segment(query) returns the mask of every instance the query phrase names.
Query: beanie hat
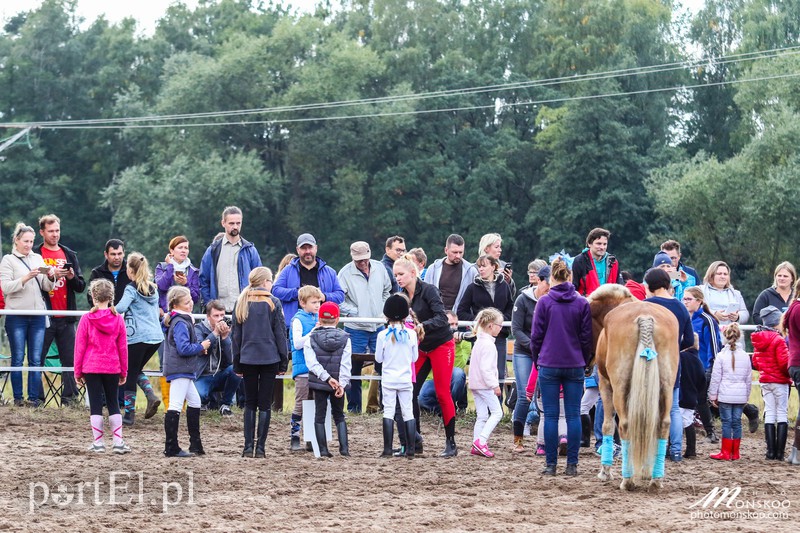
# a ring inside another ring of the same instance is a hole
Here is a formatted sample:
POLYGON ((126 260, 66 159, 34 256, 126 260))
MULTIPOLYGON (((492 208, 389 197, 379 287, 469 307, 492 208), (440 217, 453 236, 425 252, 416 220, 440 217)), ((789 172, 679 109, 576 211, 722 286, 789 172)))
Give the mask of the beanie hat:
POLYGON ((547 265, 543 266, 545 267, 540 268, 537 274, 537 277, 541 280, 549 280, 551 273, 551 267, 547 265))
POLYGON ((661 251, 656 254, 654 258, 652 268, 656 268, 662 265, 668 265, 673 266, 672 260, 666 252, 661 251))
POLYGON ((322 319, 332 320, 333 319, 338 319, 340 315, 340 311, 338 305, 332 302, 325 302, 320 306, 319 313, 319 317, 322 319))
POLYGON ((409 305, 407 300, 402 295, 396 294, 389 297, 384 303, 383 313, 389 321, 400 321, 405 319, 409 314, 409 305))
POLYGON ((782 314, 780 310, 774 306, 770 305, 761 309, 759 314, 762 320, 763 324, 768 327, 774 327, 778 325, 782 314))

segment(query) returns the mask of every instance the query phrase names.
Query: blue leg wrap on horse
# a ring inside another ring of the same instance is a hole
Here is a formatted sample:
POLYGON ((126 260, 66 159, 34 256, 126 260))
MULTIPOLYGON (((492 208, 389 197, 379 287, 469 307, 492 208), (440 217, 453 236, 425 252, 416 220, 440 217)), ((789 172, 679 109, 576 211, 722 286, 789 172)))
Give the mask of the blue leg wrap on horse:
POLYGON ((652 478, 655 479, 664 478, 665 463, 665 459, 668 442, 668 439, 659 439, 658 442, 656 455, 653 469, 652 474, 652 478))
POLYGON ((601 457, 601 464, 605 466, 611 466, 613 463, 613 450, 614 448, 613 435, 604 435, 602 440, 601 457))
POLYGON ((630 462, 629 453, 629 447, 630 443, 629 440, 621 440, 622 466, 622 477, 625 479, 630 479, 633 475, 632 467, 630 462))

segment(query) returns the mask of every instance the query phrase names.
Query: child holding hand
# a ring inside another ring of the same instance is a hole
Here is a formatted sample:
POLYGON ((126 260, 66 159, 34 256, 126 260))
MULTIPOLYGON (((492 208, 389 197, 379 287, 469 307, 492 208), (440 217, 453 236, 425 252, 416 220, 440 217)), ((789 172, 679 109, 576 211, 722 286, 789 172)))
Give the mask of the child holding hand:
POLYGON ((469 387, 474 397, 477 417, 473 433, 474 439, 471 454, 490 458, 495 456, 488 446, 488 439, 502 417, 502 408, 499 400, 500 390, 497 366, 497 350, 495 346, 495 339, 502 329, 503 315, 499 310, 492 308, 485 308, 479 312, 476 318, 477 338, 472 350, 469 372, 469 387))

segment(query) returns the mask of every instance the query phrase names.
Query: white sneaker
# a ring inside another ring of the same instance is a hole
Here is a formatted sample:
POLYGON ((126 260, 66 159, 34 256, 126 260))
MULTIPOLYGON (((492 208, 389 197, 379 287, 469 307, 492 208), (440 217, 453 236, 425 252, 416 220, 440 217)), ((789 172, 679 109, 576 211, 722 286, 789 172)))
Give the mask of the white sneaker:
POLYGON ((523 435, 524 436, 531 436, 531 425, 526 423, 524 426, 523 435))
POLYGON ((93 443, 88 449, 88 451, 98 453, 102 453, 106 451, 106 448, 104 443, 100 442, 101 443, 93 443))
POLYGON ((112 452, 116 454, 125 454, 131 452, 131 450, 130 446, 123 441, 121 444, 114 445, 112 448, 112 452))

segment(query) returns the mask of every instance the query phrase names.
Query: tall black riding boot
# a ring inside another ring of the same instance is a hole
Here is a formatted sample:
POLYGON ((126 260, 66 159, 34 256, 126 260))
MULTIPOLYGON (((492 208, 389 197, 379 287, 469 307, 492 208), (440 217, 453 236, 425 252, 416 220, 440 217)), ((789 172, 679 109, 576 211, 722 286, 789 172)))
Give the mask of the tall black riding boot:
POLYGON ((271 410, 263 411, 259 410, 258 415, 258 420, 257 439, 254 456, 256 458, 265 458, 265 442, 268 434, 271 417, 271 410))
POLYGON ((329 458, 334 456, 329 452, 326 432, 324 423, 315 423, 314 426, 315 431, 315 435, 318 445, 320 453, 320 458, 329 458))
POLYGON ((242 453, 242 457, 252 458, 254 453, 255 432, 256 422, 256 413, 255 409, 245 407, 244 412, 244 447, 242 453))
POLYGON ((399 443, 400 441, 400 448, 394 452, 394 456, 403 456, 408 445, 405 429, 402 418, 402 415, 398 404, 398 405, 394 414, 393 422, 397 424, 399 443))
POLYGON ((788 422, 782 422, 777 424, 777 430, 775 452, 775 459, 783 462, 785 451, 785 447, 787 439, 788 429, 788 422))
POLYGON ((765 438, 767 449, 765 457, 768 460, 775 460, 776 438, 776 428, 775 424, 771 423, 764 423, 764 430, 765 438))
POLYGON ((167 411, 164 418, 165 438, 165 446, 164 455, 168 457, 191 457, 194 455, 181 449, 178 444, 178 432, 180 417, 180 411, 167 411))
POLYGON ((189 434, 190 442, 189 451, 197 455, 206 455, 202 445, 200 430, 200 408, 187 407, 187 427, 189 434))
MULTIPOLYGON (((403 422, 406 429, 406 433, 410 435, 416 434, 416 421, 412 418, 411 420, 403 422)), ((410 459, 414 459, 416 446, 409 446, 406 450, 406 458, 410 459)))
POLYGON ((758 430, 759 420, 759 411, 756 405, 750 404, 746 404, 743 410, 743 412, 748 419, 749 423, 748 429, 750 433, 754 433, 758 430))
POLYGON ((382 425, 383 433, 383 440, 384 446, 383 451, 380 457, 392 457, 394 452, 392 448, 393 442, 394 420, 387 418, 383 418, 383 427, 382 425))
POLYGON ((456 457, 458 452, 455 440, 455 416, 445 425, 446 445, 444 451, 439 455, 442 457, 456 457))
POLYGON ((339 443, 339 450, 341 456, 350 457, 348 442, 348 435, 346 421, 341 421, 336 424, 337 434, 338 439, 339 443))
POLYGON ((684 428, 685 435, 686 441, 686 449, 683 458, 689 458, 696 457, 696 431, 693 424, 688 427, 684 428))
POLYGON ((589 447, 591 443, 592 426, 592 422, 591 418, 589 414, 581 415, 582 433, 581 442, 580 447, 589 447))

